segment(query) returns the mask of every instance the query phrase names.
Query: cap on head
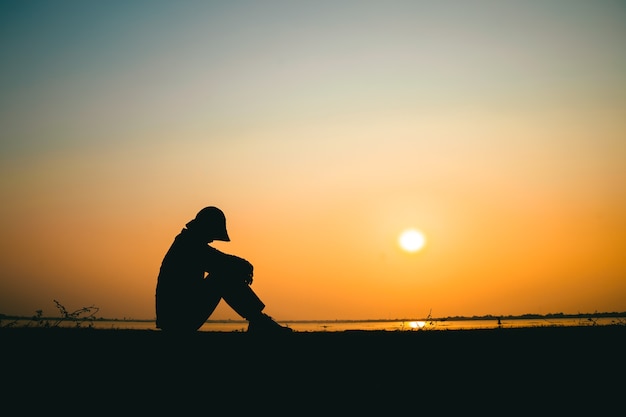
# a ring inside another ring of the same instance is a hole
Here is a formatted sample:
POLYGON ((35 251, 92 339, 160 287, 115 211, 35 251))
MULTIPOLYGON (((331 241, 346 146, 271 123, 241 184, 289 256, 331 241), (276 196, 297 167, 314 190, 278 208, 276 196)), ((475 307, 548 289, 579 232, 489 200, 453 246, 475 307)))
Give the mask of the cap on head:
POLYGON ((186 225, 188 229, 197 230, 207 235, 207 237, 213 240, 230 241, 226 227, 226 219, 224 213, 219 208, 212 206, 204 208, 198 212, 195 218, 186 225))

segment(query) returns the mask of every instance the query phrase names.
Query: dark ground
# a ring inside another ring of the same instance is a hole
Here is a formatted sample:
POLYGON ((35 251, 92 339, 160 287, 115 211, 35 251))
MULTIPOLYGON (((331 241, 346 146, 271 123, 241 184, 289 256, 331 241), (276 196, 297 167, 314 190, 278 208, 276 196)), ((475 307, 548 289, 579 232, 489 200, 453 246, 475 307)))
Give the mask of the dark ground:
POLYGON ((289 335, 259 337, 240 332, 201 332, 182 338, 171 337, 159 331, 44 328, 0 328, 3 404, 16 403, 21 415, 52 414, 140 414, 211 415, 247 415, 254 413, 265 415, 438 415, 619 415, 624 409, 626 358, 626 325, 611 326, 545 327, 507 329, 382 332, 373 331, 319 332, 300 332, 289 335))

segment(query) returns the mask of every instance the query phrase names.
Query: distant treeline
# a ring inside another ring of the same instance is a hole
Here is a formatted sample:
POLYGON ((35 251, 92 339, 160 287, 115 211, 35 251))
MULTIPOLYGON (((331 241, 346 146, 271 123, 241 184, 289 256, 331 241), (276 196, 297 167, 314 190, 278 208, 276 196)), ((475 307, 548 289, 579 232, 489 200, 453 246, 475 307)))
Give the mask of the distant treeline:
POLYGON ((587 313, 567 314, 563 313, 535 314, 511 315, 495 315, 473 316, 469 317, 463 316, 450 316, 445 318, 431 319, 435 321, 450 320, 501 320, 505 319, 509 320, 518 319, 552 319, 575 318, 589 318, 626 317, 626 312, 596 312, 592 313, 587 313))
MULTIPOLYGON (((354 322, 384 322, 407 321, 444 321, 481 320, 507 320, 540 319, 587 318, 626 318, 626 312, 596 312, 592 313, 585 313, 567 314, 563 313, 535 314, 511 315, 494 315, 470 316, 451 316, 435 318, 434 317, 418 318, 372 319, 350 320, 345 319, 327 320, 292 320, 291 322, 297 322, 304 323, 309 322, 313 323, 326 322, 330 323, 335 322, 349 323, 354 322)), ((291 320, 282 320, 289 323, 291 320)))

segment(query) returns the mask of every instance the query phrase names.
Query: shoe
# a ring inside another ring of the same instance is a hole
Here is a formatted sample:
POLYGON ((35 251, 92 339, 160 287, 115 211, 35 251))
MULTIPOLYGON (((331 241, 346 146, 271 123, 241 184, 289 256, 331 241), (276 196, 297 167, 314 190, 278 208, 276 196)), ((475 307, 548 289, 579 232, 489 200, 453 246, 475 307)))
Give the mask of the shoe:
POLYGON ((250 321, 248 326, 247 333, 268 334, 280 334, 293 333, 293 329, 286 326, 283 326, 274 321, 271 317, 265 314, 263 314, 258 318, 250 321))

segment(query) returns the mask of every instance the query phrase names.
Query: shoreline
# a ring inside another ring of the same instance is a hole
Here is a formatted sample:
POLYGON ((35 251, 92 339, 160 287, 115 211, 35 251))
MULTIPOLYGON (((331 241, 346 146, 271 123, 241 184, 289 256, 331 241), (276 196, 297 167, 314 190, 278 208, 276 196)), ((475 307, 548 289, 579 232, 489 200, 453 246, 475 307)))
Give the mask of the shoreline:
MULTIPOLYGON (((524 326, 500 326, 456 328, 425 328, 397 330, 357 329, 335 330, 316 330, 294 331, 291 335, 304 334, 368 334, 375 335, 408 334, 443 333, 466 333, 517 332, 550 329, 566 329, 571 332, 584 331, 588 329, 610 329, 606 331, 618 333, 622 331, 626 332, 626 323, 619 323, 597 324, 584 324, 566 325, 549 323, 524 326)), ((70 334, 74 332, 88 332, 137 334, 154 333, 166 334, 158 328, 114 328, 90 326, 84 323, 78 326, 66 322, 67 325, 46 326, 34 325, 0 326, 0 337, 5 333, 33 333, 37 331, 46 332, 56 332, 70 334)), ((239 330, 204 330, 200 329, 192 334, 239 334, 247 332, 239 330)))
MULTIPOLYGON (((626 325, 626 318, 611 316, 603 316, 592 318, 544 318, 488 319, 479 318, 452 320, 371 320, 295 321, 280 321, 280 323, 299 332, 319 332, 354 330, 417 331, 425 331, 517 328, 531 327, 586 326, 626 325)), ((84 320, 79 319, 71 320, 60 319, 56 320, 44 319, 36 320, 21 320, 0 322, 0 328, 7 327, 75 327, 119 330, 124 329, 158 330, 153 320, 84 320)), ((223 331, 247 331, 247 320, 209 320, 198 330, 202 332, 223 331)))

